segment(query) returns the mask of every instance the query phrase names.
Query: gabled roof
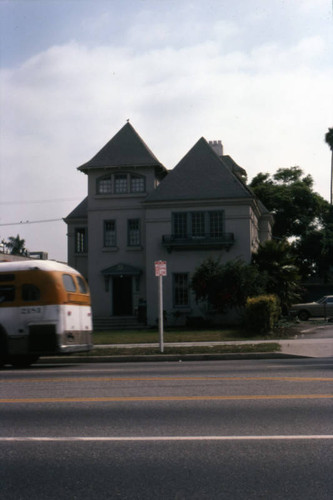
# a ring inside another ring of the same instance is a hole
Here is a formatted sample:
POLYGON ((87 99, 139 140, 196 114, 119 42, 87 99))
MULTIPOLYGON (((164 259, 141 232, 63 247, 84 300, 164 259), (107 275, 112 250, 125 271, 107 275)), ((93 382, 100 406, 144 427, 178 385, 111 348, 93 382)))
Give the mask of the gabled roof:
POLYGON ((111 140, 89 161, 77 168, 85 173, 91 168, 109 167, 156 166, 164 168, 163 166, 141 138, 130 123, 128 121, 111 140))
POLYGON ((177 165, 159 185, 156 190, 149 194, 145 202, 173 201, 182 200, 201 200, 216 199, 239 198, 253 198, 253 196, 244 184, 237 176, 232 173, 228 165, 215 152, 205 139, 201 138, 177 165))
POLYGON ((88 197, 87 197, 82 201, 77 206, 64 220, 66 222, 70 219, 79 219, 86 218, 88 215, 88 197))

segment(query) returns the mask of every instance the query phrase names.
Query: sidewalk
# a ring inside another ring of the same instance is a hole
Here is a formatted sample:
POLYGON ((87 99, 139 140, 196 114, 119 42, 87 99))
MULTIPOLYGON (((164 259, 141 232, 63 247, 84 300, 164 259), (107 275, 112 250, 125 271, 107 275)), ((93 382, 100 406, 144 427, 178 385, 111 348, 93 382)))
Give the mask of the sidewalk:
MULTIPOLYGON (((165 354, 143 355, 132 355, 129 351, 129 355, 95 356, 76 356, 42 357, 39 361, 40 364, 74 363, 88 363, 150 361, 163 361, 218 360, 273 359, 295 357, 333 358, 333 324, 328 324, 318 325, 310 322, 306 325, 300 325, 293 338, 285 339, 254 340, 238 341, 204 342, 168 343, 164 343, 164 347, 216 346, 214 345, 237 345, 271 343, 279 343, 282 351, 276 352, 257 353, 199 354, 165 354)), ((129 349, 137 347, 159 347, 159 343, 119 344, 96 345, 94 349, 111 348, 125 348, 129 349)))

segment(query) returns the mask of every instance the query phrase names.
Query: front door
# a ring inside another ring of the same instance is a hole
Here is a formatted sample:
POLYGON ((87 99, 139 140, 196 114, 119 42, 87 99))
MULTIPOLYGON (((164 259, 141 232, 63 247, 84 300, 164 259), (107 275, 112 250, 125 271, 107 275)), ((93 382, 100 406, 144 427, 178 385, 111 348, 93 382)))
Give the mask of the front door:
POLYGON ((117 316, 121 316, 132 315, 132 276, 124 276, 122 277, 113 277, 113 315, 117 316))

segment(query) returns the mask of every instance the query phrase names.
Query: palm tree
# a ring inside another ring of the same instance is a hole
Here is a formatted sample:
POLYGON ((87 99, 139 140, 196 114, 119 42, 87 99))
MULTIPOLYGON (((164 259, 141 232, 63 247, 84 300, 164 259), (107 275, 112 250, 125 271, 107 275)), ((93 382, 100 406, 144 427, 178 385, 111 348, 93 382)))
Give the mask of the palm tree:
POLYGON ((7 243, 5 243, 6 247, 10 250, 10 254, 15 255, 27 255, 27 251, 25 247, 25 240, 20 238, 18 234, 16 237, 10 236, 7 243))
POLYGON ((332 153, 331 156, 331 175, 330 194, 330 200, 331 206, 333 203, 333 128, 329 128, 328 131, 325 136, 325 140, 327 144, 328 144, 330 148, 332 153))

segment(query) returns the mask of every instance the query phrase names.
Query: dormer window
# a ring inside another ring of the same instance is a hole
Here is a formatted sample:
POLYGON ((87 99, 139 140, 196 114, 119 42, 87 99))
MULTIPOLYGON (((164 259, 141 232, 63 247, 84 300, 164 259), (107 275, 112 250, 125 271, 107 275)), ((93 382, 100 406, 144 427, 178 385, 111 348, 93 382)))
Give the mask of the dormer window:
POLYGON ((119 194, 120 193, 127 193, 128 187, 127 178, 127 174, 116 174, 115 177, 115 193, 119 194))
POLYGON ((98 194, 105 194, 112 193, 112 181, 111 176, 107 176, 109 177, 105 177, 98 179, 97 186, 97 190, 98 194))
POLYGON ((116 194, 139 193, 145 193, 145 177, 141 175, 137 174, 125 173, 116 173, 101 177, 97 179, 96 190, 97 194, 116 194))
POLYGON ((130 188, 132 193, 144 192, 145 190, 145 179, 144 177, 140 175, 132 174, 130 177, 130 188))

